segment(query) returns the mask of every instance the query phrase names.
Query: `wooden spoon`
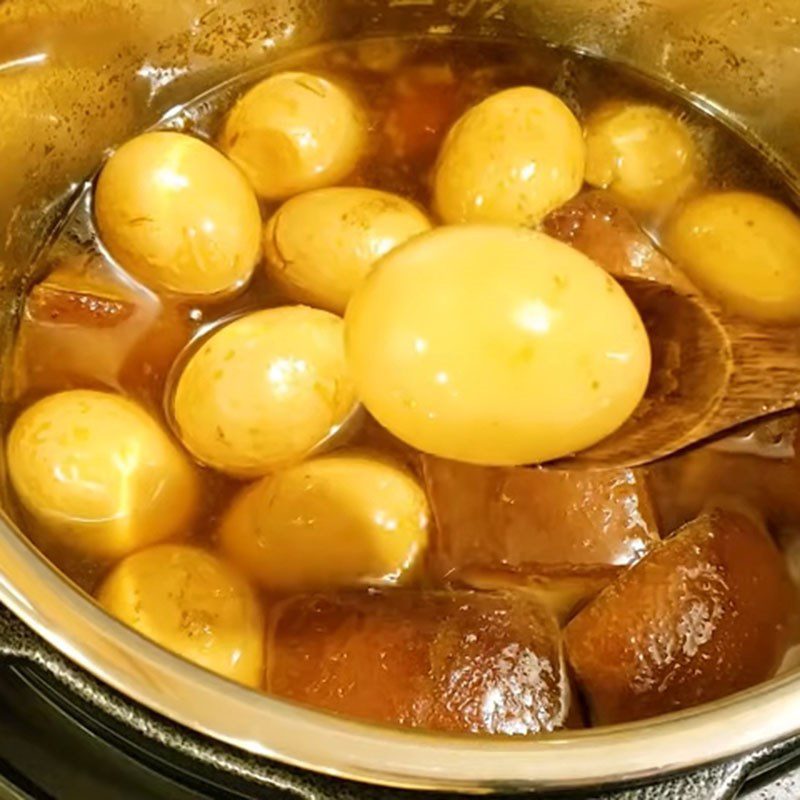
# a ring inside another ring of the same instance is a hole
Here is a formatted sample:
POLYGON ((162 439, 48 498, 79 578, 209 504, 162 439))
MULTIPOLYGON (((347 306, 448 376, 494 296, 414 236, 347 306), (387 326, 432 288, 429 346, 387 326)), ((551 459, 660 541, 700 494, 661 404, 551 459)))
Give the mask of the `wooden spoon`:
POLYGON ((646 395, 631 418, 610 437, 564 461, 571 466, 636 466, 654 461, 752 420, 792 408, 800 402, 800 333, 797 329, 762 325, 727 315, 706 297, 661 253, 628 212, 603 191, 587 192, 546 217, 544 231, 584 252, 621 282, 637 306, 650 336, 654 363, 646 395))

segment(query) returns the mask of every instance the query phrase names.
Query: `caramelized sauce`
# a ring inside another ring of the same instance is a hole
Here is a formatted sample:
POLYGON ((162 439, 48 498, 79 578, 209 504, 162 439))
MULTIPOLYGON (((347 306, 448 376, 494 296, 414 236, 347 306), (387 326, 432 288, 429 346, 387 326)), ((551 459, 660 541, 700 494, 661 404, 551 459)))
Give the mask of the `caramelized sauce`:
MULTIPOLYGON (((450 125, 464 110, 497 90, 523 84, 539 86, 559 95, 581 120, 598 104, 609 99, 650 100, 680 115, 691 128, 704 162, 703 179, 706 186, 755 190, 785 199, 781 185, 768 164, 727 128, 639 79, 603 62, 541 45, 412 39, 375 41, 320 47, 215 88, 185 106, 174 110, 158 126, 188 132, 213 142, 225 112, 244 89, 271 72, 299 68, 328 75, 358 92, 370 114, 371 146, 367 157, 347 183, 392 191, 429 208, 429 177, 439 146, 450 125)), ((125 394, 142 403, 168 427, 165 397, 174 363, 203 334, 221 322, 246 311, 277 306, 287 301, 258 268, 246 289, 234 297, 199 303, 151 292, 126 275, 107 254, 96 234, 91 212, 92 179, 84 186, 45 254, 40 282, 31 288, 20 322, 14 360, 12 421, 17 412, 44 395, 71 388, 102 388, 125 394)), ((221 516, 241 483, 197 465, 203 483, 202 502, 190 540, 211 546, 221 516)), ((90 592, 110 565, 80 557, 54 542, 22 512, 20 524, 67 575, 90 592)), ((658 514, 662 536, 700 510, 694 501, 671 497, 670 486, 684 486, 670 476, 684 464, 680 457, 666 467, 656 467, 658 514)), ((418 455, 367 419, 349 441, 391 452, 421 474, 418 455)), ((727 454, 708 458, 729 476, 744 464, 748 476, 762 460, 756 455, 727 454)), ((422 584, 435 587, 449 584, 450 577, 433 556, 422 584)), ((779 516, 780 524, 800 526, 800 508, 787 513, 779 516)), ((658 220, 643 220, 656 242, 659 236, 658 220)), ((738 490, 737 479, 708 482, 738 490)), ((263 203, 262 215, 266 219, 276 206, 263 203)), ((508 498, 494 497, 489 502, 509 503, 508 498)), ((692 456, 686 465, 693 468, 698 456, 692 456)))
MULTIPOLYGON (((319 48, 216 88, 167 116, 162 125, 214 140, 222 117, 238 94, 267 73, 293 67, 317 71, 357 88, 371 114, 372 146, 368 157, 348 183, 393 191, 426 206, 429 198, 428 177, 440 143, 449 126, 467 108, 497 90, 521 84, 537 85, 557 93, 581 117, 607 98, 648 99, 678 111, 690 124, 707 164, 706 181, 715 186, 779 192, 777 180, 749 148, 726 129, 607 64, 543 46, 518 47, 503 44, 422 40, 367 42, 319 48)), ((246 291, 231 299, 205 304, 190 304, 170 296, 159 297, 129 278, 106 254, 92 223, 90 181, 80 194, 45 257, 45 277, 29 294, 16 347, 13 403, 21 409, 43 395, 70 388, 107 388, 129 395, 163 417, 165 387, 172 362, 200 331, 243 311, 279 305, 285 300, 258 269, 246 291)), ((199 467, 203 475, 205 505, 194 534, 200 542, 208 540, 236 482, 199 467)), ((90 589, 97 570, 51 550, 50 555, 82 585, 90 589)), ((361 435, 371 444, 380 436, 372 426, 361 435)), ((44 542, 27 519, 25 529, 44 542)))

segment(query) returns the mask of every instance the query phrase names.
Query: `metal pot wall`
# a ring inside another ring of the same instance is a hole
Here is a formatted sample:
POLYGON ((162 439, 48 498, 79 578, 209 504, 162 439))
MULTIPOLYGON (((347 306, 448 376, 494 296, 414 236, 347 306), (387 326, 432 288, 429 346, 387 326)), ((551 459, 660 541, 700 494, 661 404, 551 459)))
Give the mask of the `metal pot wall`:
MULTIPOLYGON (((780 165, 790 183, 800 187, 800 104, 800 4, 795 0, 756 3, 746 0, 519 0, 178 0, 166 5, 155 0, 62 0, 56 7, 45 0, 7 0, 0 8, 0 290, 3 343, 7 348, 20 298, 36 269, 36 251, 87 174, 91 174, 107 148, 157 121, 165 112, 228 76, 314 42, 376 34, 421 33, 524 39, 533 36, 620 61, 680 91, 733 126, 742 129, 780 165)), ((790 675, 711 705, 643 723, 547 736, 535 740, 456 738, 386 729, 329 716, 254 693, 188 664, 111 619, 56 571, 7 520, 0 524, 0 600, 47 644, 23 636, 12 622, 0 629, 6 654, 31 658, 88 697, 125 698, 222 745, 229 762, 260 756, 310 770, 391 786, 463 791, 598 788, 699 768, 746 753, 757 754, 704 772, 703 790, 732 788, 767 751, 758 749, 800 733, 800 676, 790 675)), ((688 798, 692 783, 678 782, 677 796, 688 798)))

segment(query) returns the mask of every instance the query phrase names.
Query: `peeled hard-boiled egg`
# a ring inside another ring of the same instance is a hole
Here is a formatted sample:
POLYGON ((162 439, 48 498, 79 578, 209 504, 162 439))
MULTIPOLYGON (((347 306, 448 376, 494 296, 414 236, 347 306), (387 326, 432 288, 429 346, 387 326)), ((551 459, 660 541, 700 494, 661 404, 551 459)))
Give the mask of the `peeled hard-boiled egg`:
POLYGON ((346 177, 356 166, 365 148, 367 129, 366 117, 359 105, 344 89, 323 77, 303 72, 283 72, 275 75, 257 84, 240 99, 227 117, 220 140, 220 147, 247 176, 258 195, 268 199, 280 199, 308 190, 334 184, 346 177))
POLYGON ((698 197, 687 203, 668 224, 664 240, 667 251, 699 286, 733 310, 757 320, 768 322, 800 322, 800 218, 787 207, 767 197, 747 192, 719 192, 698 197))
POLYGON ((434 173, 434 208, 446 223, 494 222, 532 226, 538 224, 545 215, 571 198, 580 190, 584 177, 585 147, 580 124, 566 105, 552 93, 533 87, 518 87, 494 94, 465 113, 452 128, 443 145, 434 173))
POLYGON ((620 286, 606 272, 581 253, 541 233, 503 226, 467 225, 441 228, 420 236, 385 257, 353 297, 346 313, 346 349, 360 400, 378 421, 406 443, 434 455, 485 465, 518 465, 558 458, 587 447, 612 433, 629 417, 644 394, 650 370, 649 341, 638 312, 620 286))
POLYGON ((236 476, 257 476, 303 457, 342 425, 357 405, 344 354, 343 321, 331 313, 302 306, 288 306, 250 313, 218 329, 193 354, 179 377, 173 399, 173 418, 183 443, 199 461, 236 476))
POLYGON ((150 287, 193 296, 221 294, 237 289, 249 280, 260 255, 261 221, 257 199, 242 173, 217 150, 196 138, 176 132, 159 131, 144 134, 127 142, 112 155, 101 172, 95 191, 94 210, 101 239, 111 254, 125 270, 150 287))
POLYGON ((267 225, 264 237, 264 248, 268 273, 295 300, 342 313, 354 291, 379 258, 413 236, 430 229, 431 225, 427 218, 414 204, 393 194, 365 188, 327 188, 306 193, 291 199, 278 209, 267 225))
POLYGON ((664 108, 647 104, 613 102, 603 106, 591 115, 586 125, 585 135, 587 152, 586 181, 595 186, 611 190, 627 203, 639 209, 651 211, 674 203, 692 184, 696 176, 696 148, 690 132, 685 124, 664 108))
POLYGON ((74 551, 101 558, 116 558, 149 544, 186 533, 197 497, 196 477, 190 464, 159 424, 134 402, 123 397, 98 391, 73 390, 46 397, 25 410, 12 426, 7 443, 8 468, 12 484, 24 507, 60 542, 74 551))
POLYGON ((198 548, 178 545, 158 545, 131 555, 118 564, 102 584, 97 595, 99 601, 108 612, 162 646, 205 668, 248 686, 258 687, 262 680, 264 623, 260 605, 254 591, 245 578, 219 558, 198 548))
POLYGON ((387 459, 355 451, 316 458, 266 477, 240 494, 223 520, 219 539, 222 550, 266 588, 284 591, 304 590, 337 586, 398 584, 407 581, 414 573, 428 542, 429 508, 424 490, 411 474, 387 459))

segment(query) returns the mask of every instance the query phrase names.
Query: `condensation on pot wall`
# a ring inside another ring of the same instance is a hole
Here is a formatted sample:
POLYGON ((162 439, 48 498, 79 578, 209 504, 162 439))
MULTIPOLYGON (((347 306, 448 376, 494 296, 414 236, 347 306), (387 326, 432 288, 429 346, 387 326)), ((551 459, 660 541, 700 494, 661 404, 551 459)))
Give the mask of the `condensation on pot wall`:
POLYGON ((59 4, 57 15, 45 0, 8 0, 0 10, 0 87, 5 101, 0 109, 0 230, 5 232, 0 250, 5 275, 19 274, 41 234, 55 218, 53 203, 97 165, 104 151, 211 84, 292 49, 322 40, 407 30, 442 35, 476 34, 514 38, 533 35, 629 64, 668 82, 690 87, 714 109, 730 113, 791 169, 800 163, 800 142, 795 135, 800 112, 791 100, 800 88, 800 36, 795 3, 781 0, 756 7, 747 1, 635 0, 568 0, 556 3, 533 0, 285 0, 187 1, 166 6, 154 0, 72 0, 59 4))

